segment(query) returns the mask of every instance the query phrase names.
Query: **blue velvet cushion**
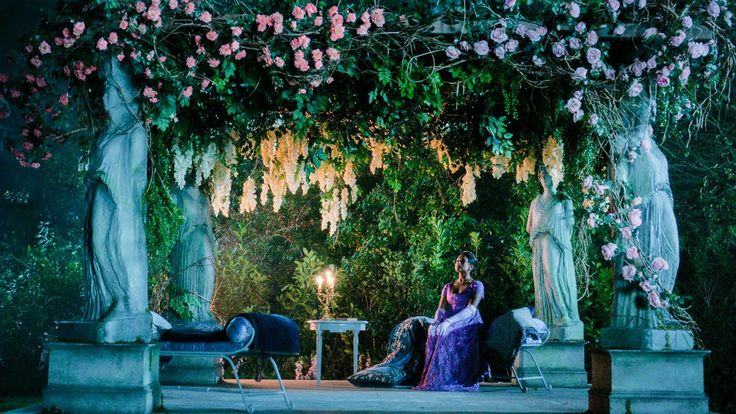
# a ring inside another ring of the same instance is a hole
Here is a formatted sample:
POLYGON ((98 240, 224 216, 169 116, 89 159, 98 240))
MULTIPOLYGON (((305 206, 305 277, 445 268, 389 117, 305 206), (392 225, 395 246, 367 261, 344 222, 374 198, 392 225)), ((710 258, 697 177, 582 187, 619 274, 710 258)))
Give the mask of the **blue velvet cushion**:
POLYGON ((228 323, 226 329, 226 333, 231 342, 238 343, 248 343, 254 334, 254 330, 253 326, 249 320, 242 316, 234 316, 228 323))
POLYGON ((292 320, 284 316, 276 314, 244 313, 231 318, 231 321, 236 318, 241 317, 245 318, 252 323, 255 330, 255 337, 250 349, 254 351, 272 355, 299 355, 300 350, 299 331, 298 325, 292 320))
POLYGON ((161 343, 161 351, 182 351, 205 352, 212 352, 233 353, 243 347, 244 343, 235 343, 228 341, 224 342, 220 341, 214 341, 210 342, 206 341, 198 342, 177 342, 165 341, 161 343))

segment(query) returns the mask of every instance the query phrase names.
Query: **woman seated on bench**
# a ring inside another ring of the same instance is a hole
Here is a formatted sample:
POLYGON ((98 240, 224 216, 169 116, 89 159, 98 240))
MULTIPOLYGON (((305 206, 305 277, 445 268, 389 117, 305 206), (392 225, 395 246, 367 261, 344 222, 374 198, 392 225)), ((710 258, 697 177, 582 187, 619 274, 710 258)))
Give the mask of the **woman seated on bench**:
POLYGON ((427 339, 424 369, 420 383, 415 389, 438 391, 475 391, 479 389, 479 333, 483 325, 477 307, 484 295, 484 287, 482 283, 473 279, 471 274, 479 262, 471 252, 465 251, 456 258, 455 269, 459 278, 453 283, 447 283, 443 288, 438 309, 435 315, 435 322, 430 326, 427 339))

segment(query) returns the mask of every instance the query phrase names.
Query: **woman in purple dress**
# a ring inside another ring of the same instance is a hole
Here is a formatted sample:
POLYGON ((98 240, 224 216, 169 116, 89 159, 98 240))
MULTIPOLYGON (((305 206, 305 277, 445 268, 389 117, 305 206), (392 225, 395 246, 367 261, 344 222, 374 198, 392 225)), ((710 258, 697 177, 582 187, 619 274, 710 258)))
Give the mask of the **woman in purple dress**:
POLYGON ((479 343, 478 336, 483 323, 477 308, 484 295, 484 288, 482 283, 473 279, 471 274, 479 262, 471 252, 465 251, 458 256, 454 267, 459 277, 455 282, 446 284, 443 288, 438 309, 435 315, 435 320, 429 328, 426 349, 424 369, 420 383, 415 389, 437 391, 477 391, 479 387, 479 343))

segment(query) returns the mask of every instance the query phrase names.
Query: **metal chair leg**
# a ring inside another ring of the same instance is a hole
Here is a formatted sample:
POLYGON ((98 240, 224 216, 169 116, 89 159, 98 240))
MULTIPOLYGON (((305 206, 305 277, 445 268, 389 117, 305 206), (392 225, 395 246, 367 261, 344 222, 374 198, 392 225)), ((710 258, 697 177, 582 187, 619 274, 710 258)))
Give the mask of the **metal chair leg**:
POLYGON ((539 376, 543 382, 544 386, 547 390, 551 390, 551 385, 548 384, 543 374, 542 373, 537 361, 533 353, 527 349, 523 350, 531 357, 539 376))
POLYGON ((278 367, 274 359, 270 355, 268 358, 273 368, 277 378, 280 388, 281 392, 283 396, 288 409, 290 410, 293 409, 294 405, 288 398, 278 367))
POLYGON ((223 356, 223 358, 227 360, 232 370, 236 380, 244 406, 246 412, 252 414, 254 410, 252 404, 247 403, 244 395, 244 391, 241 384, 237 369, 232 359, 228 356, 223 356))

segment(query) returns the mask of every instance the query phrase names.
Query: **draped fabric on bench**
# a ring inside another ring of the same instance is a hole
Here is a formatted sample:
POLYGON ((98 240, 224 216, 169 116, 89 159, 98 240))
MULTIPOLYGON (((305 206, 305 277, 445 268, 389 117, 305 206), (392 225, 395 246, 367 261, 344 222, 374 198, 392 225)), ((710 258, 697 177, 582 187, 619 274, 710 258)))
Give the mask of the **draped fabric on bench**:
POLYGON ((422 316, 409 318, 398 324, 393 328, 389 337, 388 354, 382 362, 352 375, 347 380, 354 385, 360 387, 374 387, 402 385, 416 385, 420 379, 424 363, 424 353, 426 341, 427 331, 433 319, 422 316))

